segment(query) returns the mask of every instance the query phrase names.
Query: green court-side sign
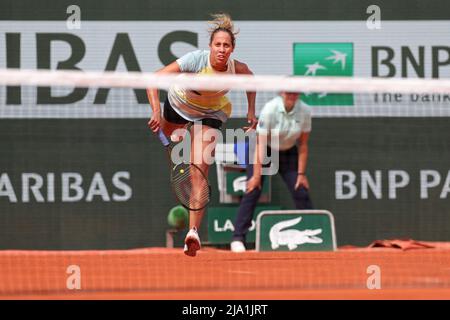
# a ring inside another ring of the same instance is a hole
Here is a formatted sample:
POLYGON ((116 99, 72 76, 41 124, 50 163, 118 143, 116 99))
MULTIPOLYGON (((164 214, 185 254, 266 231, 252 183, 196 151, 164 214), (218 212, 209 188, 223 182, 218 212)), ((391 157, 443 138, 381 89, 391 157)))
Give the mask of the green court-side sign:
POLYGON ((323 210, 277 210, 273 211, 263 211, 258 215, 256 225, 256 251, 332 251, 336 250, 336 241, 333 215, 329 211, 323 210))
MULTIPOLYGON (((234 229, 234 222, 239 208, 238 204, 234 206, 212 207, 208 208, 208 242, 212 244, 227 244, 231 242, 234 229)), ((261 211, 268 210, 278 210, 282 207, 276 206, 257 206, 252 220, 252 224, 246 237, 246 242, 251 243, 255 243, 255 234, 256 218, 261 211)))

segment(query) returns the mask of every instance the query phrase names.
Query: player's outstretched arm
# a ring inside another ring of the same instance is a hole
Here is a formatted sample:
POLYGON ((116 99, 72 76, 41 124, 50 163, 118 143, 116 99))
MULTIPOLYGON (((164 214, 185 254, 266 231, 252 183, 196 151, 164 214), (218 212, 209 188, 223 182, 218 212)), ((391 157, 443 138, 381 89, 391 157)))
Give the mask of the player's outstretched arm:
MULTIPOLYGON (((148 123, 148 127, 154 132, 156 132, 160 129, 161 113, 160 101, 159 96, 158 89, 154 88, 149 88, 145 91, 147 91, 147 96, 151 107, 153 112, 151 117, 148 123)), ((174 73, 181 72, 180 68, 177 62, 175 61, 170 64, 157 71, 156 74, 174 73)))

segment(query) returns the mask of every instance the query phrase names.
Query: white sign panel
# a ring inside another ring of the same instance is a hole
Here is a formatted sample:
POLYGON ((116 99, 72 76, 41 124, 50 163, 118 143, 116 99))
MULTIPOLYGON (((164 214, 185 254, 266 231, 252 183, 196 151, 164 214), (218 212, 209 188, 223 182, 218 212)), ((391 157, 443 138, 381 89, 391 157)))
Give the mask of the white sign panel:
MULTIPOLYGON (((289 75, 293 73, 312 76, 329 75, 400 77, 448 78, 450 74, 450 21, 384 21, 381 29, 368 28, 365 21, 235 21, 239 31, 234 58, 247 64, 255 74, 289 75), (346 74, 339 74, 339 69, 344 70, 346 74)), ((79 29, 68 29, 66 21, 0 21, 0 68, 17 67, 18 60, 20 68, 31 69, 48 66, 53 69, 62 68, 68 65, 83 70, 111 70, 125 71, 131 66, 145 72, 153 72, 164 66, 169 57, 179 57, 194 49, 208 49, 209 37, 206 22, 190 21, 83 21, 79 29)), ((134 91, 127 89, 112 89, 108 91, 91 88, 86 92, 79 92, 70 99, 64 99, 73 92, 74 88, 52 88, 51 96, 62 97, 61 103, 55 100, 51 103, 39 102, 36 88, 21 88, 20 93, 8 94, 6 87, 0 87, 0 118, 149 118, 151 110, 145 100, 139 102, 134 91)), ((404 95, 389 94, 348 96, 344 99, 323 92, 315 94, 305 93, 306 102, 312 102, 314 117, 427 116, 450 116, 450 96, 404 95)), ((246 98, 244 93, 232 92, 230 96, 234 106, 232 117, 246 117, 246 98)), ((257 113, 264 103, 274 96, 275 92, 257 94, 257 113)))

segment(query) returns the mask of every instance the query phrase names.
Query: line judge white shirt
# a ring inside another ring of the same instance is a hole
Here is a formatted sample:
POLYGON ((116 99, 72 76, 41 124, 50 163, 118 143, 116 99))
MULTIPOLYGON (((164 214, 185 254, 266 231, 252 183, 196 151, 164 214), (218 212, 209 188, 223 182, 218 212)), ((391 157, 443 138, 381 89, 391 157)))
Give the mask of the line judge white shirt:
MULTIPOLYGON (((288 150, 297 144, 297 141, 302 132, 311 132, 311 107, 298 100, 293 109, 287 113, 281 96, 277 96, 265 104, 261 112, 256 130, 258 134, 267 135, 276 135, 279 139, 279 151, 288 150)), ((270 139, 268 139, 268 143, 270 146, 270 139)))

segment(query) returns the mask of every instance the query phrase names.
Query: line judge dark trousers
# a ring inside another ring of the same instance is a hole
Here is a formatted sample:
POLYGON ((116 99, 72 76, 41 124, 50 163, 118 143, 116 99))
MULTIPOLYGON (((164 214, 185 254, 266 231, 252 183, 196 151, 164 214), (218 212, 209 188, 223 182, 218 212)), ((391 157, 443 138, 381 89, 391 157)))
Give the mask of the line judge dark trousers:
MULTIPOLYGON (((302 210, 311 209, 313 208, 312 202, 310 198, 308 190, 302 186, 295 191, 295 185, 297 180, 298 170, 298 150, 296 145, 294 147, 285 151, 279 151, 279 172, 290 192, 295 204, 296 209, 302 210)), ((245 242, 245 237, 250 227, 254 211, 261 194, 261 190, 265 179, 265 175, 261 175, 261 189, 257 188, 253 190, 249 193, 245 193, 241 201, 234 225, 235 230, 233 234, 233 240, 237 240, 245 242)), ((250 179, 253 175, 253 165, 247 163, 247 179, 250 179)))

